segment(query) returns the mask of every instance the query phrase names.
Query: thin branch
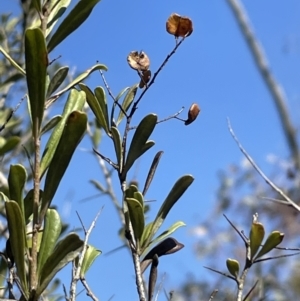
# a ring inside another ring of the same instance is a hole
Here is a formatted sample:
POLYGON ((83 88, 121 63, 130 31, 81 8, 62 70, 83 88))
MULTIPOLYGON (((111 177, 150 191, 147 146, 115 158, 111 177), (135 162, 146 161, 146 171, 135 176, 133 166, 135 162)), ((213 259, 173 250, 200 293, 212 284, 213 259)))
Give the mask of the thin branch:
POLYGON ((113 162, 108 158, 104 156, 100 153, 94 149, 93 149, 96 154, 102 159, 112 166, 115 170, 119 170, 119 166, 115 163, 113 162))
POLYGON ((218 289, 215 289, 211 294, 209 300, 210 301, 212 301, 218 292, 218 289))
POLYGON ((256 65, 272 96, 280 118, 281 123, 290 151, 290 152, 295 164, 295 167, 300 171, 300 159, 299 146, 297 140, 296 132, 289 115, 286 103, 287 102, 286 96, 283 89, 274 77, 268 65, 267 60, 265 56, 263 48, 256 37, 252 28, 246 11, 242 4, 239 0, 227 0, 228 3, 232 10, 250 50, 253 57, 256 65))
MULTIPOLYGON (((96 224, 96 222, 98 218, 101 213, 103 208, 97 213, 97 214, 93 221, 88 229, 89 230, 86 230, 80 217, 79 218, 81 224, 83 228, 85 233, 85 237, 82 251, 79 257, 78 263, 76 267, 74 263, 73 265, 73 269, 72 280, 70 290, 70 296, 69 300, 71 301, 75 301, 76 299, 76 287, 78 280, 82 280, 80 276, 82 265, 86 252, 88 248, 88 240, 91 233, 96 224)), ((78 213, 77 214, 79 217, 78 213)))
POLYGON ((228 274, 214 269, 209 267, 204 266, 204 268, 205 268, 221 275, 233 280, 237 283, 237 279, 234 277, 228 274))
POLYGON ((87 283, 85 279, 81 279, 81 282, 83 285, 85 287, 87 296, 88 296, 94 301, 98 301, 98 299, 93 293, 87 283))
POLYGON ((257 165, 254 161, 246 151, 241 144, 235 134, 231 126, 229 119, 228 120, 228 127, 230 132, 232 136, 236 142, 241 151, 248 160, 250 163, 254 168, 266 182, 267 184, 273 188, 276 192, 282 196, 284 200, 285 200, 298 211, 300 212, 300 207, 293 201, 267 177, 257 165))

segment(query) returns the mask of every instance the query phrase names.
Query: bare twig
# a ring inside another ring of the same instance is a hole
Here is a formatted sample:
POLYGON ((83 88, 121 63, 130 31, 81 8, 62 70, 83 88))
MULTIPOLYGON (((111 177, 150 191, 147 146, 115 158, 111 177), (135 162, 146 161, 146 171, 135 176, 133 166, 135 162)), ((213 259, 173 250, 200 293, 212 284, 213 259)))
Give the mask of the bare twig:
POLYGON ((211 293, 209 301, 212 301, 218 292, 218 289, 216 289, 211 293))
POLYGON ((264 53, 263 48, 255 36, 245 9, 242 4, 239 0, 227 0, 228 3, 232 10, 237 21, 239 25, 243 35, 248 45, 257 67, 270 92, 272 96, 280 118, 281 123, 296 169, 300 170, 300 156, 296 133, 288 112, 287 105, 286 106, 287 100, 283 89, 274 77, 268 65, 267 60, 264 53))
POLYGON ((241 144, 235 134, 230 124, 229 118, 228 120, 228 127, 230 132, 232 136, 236 142, 242 153, 243 153, 250 163, 254 168, 266 182, 266 183, 274 189, 277 193, 281 195, 281 197, 285 200, 293 207, 298 211, 300 211, 300 207, 292 200, 267 177, 257 165, 254 161, 246 151, 241 144))
MULTIPOLYGON (((83 228, 85 233, 85 237, 82 251, 79 257, 78 263, 76 267, 73 263, 72 280, 70 290, 70 296, 69 300, 71 301, 75 301, 76 299, 76 287, 78 280, 82 280, 80 275, 81 271, 82 264, 88 247, 88 240, 91 233, 96 224, 96 222, 99 216, 102 211, 102 208, 97 214, 93 221, 88 229, 89 230, 86 230, 80 217, 79 218, 81 224, 83 228)), ((91 295, 87 294, 95 301, 93 297, 91 295)), ((91 291, 87 291, 88 293, 91 291)), ((78 213, 77 214, 79 217, 78 213)))
POLYGON ((81 281, 86 290, 86 292, 87 296, 92 297, 90 298, 94 301, 98 301, 98 299, 93 293, 87 283, 85 279, 81 279, 81 281))
POLYGON ((96 154, 109 164, 115 169, 118 170, 119 168, 119 166, 115 163, 113 162, 108 158, 104 156, 96 150, 94 149, 93 149, 96 154))

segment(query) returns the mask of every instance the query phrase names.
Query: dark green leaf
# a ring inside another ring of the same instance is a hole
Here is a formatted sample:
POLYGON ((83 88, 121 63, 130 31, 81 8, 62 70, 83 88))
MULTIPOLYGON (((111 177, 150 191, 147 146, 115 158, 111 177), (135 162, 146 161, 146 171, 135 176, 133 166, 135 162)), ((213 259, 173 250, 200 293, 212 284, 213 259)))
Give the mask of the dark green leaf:
POLYGON ((60 270, 70 262, 74 260, 78 256, 82 249, 83 245, 83 241, 79 238, 77 234, 71 233, 58 243, 53 252, 48 258, 43 267, 40 274, 39 285, 36 292, 36 296, 39 297, 47 287, 55 275, 60 270))
POLYGON ((42 32, 39 28, 30 28, 25 31, 25 54, 26 76, 29 97, 31 117, 33 128, 33 137, 38 138, 39 133, 43 118, 45 103, 46 76, 46 72, 48 64, 48 56, 44 36, 42 32))
POLYGON ((84 91, 86 95, 86 99, 97 120, 101 126, 109 136, 109 130, 108 125, 106 122, 106 120, 105 113, 103 112, 101 103, 102 99, 98 100, 93 93, 89 88, 89 87, 82 83, 79 84, 79 85, 82 91, 84 91))
POLYGON ((230 273, 236 278, 238 277, 239 273, 239 263, 238 261, 234 259, 228 258, 226 261, 227 268, 230 273))
POLYGON ((45 263, 51 254, 61 233, 62 225, 59 214, 58 213, 55 209, 48 209, 45 216, 44 229, 42 235, 42 239, 39 251, 38 260, 38 275, 40 275, 41 270, 42 270, 45 263))
POLYGON ((80 0, 75 6, 69 14, 61 23, 54 34, 51 38, 48 44, 48 51, 50 52, 68 36, 80 26, 88 17, 92 11, 94 7, 100 0, 80 0))
POLYGON ((262 243, 265 233, 264 227, 261 223, 255 222, 253 222, 251 227, 250 236, 250 243, 251 255, 251 259, 253 259, 258 250, 262 243))
POLYGON ((131 142, 127 157, 125 166, 123 172, 123 177, 124 179, 126 175, 129 170, 134 163, 136 159, 137 159, 147 150, 155 143, 153 142, 152 141, 152 145, 146 145, 147 141, 149 138, 155 127, 157 120, 157 116, 154 114, 150 114, 143 118, 143 119, 138 126, 135 132, 131 142))
POLYGON ((269 252, 276 247, 281 243, 284 237, 284 234, 279 232, 280 231, 273 231, 268 237, 266 241, 259 252, 256 257, 256 259, 263 256, 264 255, 269 252))
POLYGON ((19 143, 21 139, 19 138, 21 137, 13 136, 6 139, 0 136, 0 157, 14 149, 19 143))
POLYGON ((123 159, 122 144, 120 133, 118 129, 116 127, 112 126, 111 128, 111 132, 114 144, 117 160, 119 167, 120 172, 122 172, 123 159))
POLYGON ((50 84, 49 84, 46 96, 46 98, 50 97, 52 93, 56 91, 60 86, 68 75, 69 67, 62 67, 60 68, 59 68, 51 79, 50 84))
POLYGON ((49 166, 51 162, 56 149, 61 137, 62 133, 65 128, 67 119, 72 111, 78 110, 82 110, 84 105, 86 97, 84 91, 78 91, 75 89, 71 89, 70 93, 63 111, 62 118, 53 131, 47 143, 42 157, 40 169, 40 177, 41 179, 49 166))
POLYGON ((24 219, 20 208, 17 202, 13 201, 7 201, 5 204, 8 226, 10 242, 11 249, 13 254, 16 266, 18 279, 19 278, 22 289, 26 297, 28 298, 28 288, 27 283, 25 262, 26 262, 25 256, 26 250, 26 243, 25 228, 24 219))
POLYGON ((41 132, 40 136, 41 135, 42 135, 47 132, 51 130, 53 128, 62 120, 62 116, 61 115, 57 115, 53 117, 52 117, 42 129, 41 132))
MULTIPOLYGON (((151 235, 149 236, 152 240, 152 238, 160 227, 169 212, 175 203, 176 203, 186 190, 192 183, 194 179, 191 175, 186 175, 177 180, 177 181, 172 188, 167 197, 163 203, 156 217, 151 230, 151 235)), ((148 242, 146 242, 147 246, 148 242)))
POLYGON ((86 114, 78 111, 73 111, 69 116, 53 157, 51 161, 47 175, 45 181, 45 185, 41 209, 40 222, 41 222, 46 211, 50 205, 53 198, 60 182, 68 166, 74 152, 77 146, 83 137, 86 130, 87 124, 87 118, 86 114))
MULTIPOLYGON (((30 216, 33 214, 33 206, 34 200, 33 202, 34 196, 34 191, 32 188, 27 194, 24 199, 24 204, 25 220, 25 224, 28 224, 30 216)), ((39 192, 39 204, 41 200, 42 198, 43 192, 41 189, 39 192)))
POLYGON ((94 91, 95 96, 98 102, 101 107, 101 109, 103 113, 107 127, 109 127, 109 119, 108 112, 107 101, 105 93, 105 89, 104 91, 103 87, 96 87, 94 91))
POLYGON ((10 199, 16 201, 18 204, 21 210, 24 221, 25 222, 24 204, 23 201, 23 191, 27 178, 27 174, 26 170, 22 165, 18 164, 16 165, 11 165, 10 168, 8 179, 9 190, 10 194, 10 199))
MULTIPOLYGON (((122 108, 126 113, 132 103, 136 94, 138 88, 138 84, 136 84, 130 88, 127 94, 124 99, 123 103, 122 104, 122 108)), ((120 110, 117 120, 116 125, 117 125, 121 122, 124 117, 124 113, 120 110)))
POLYGON ((127 202, 130 219, 136 241, 140 241, 141 238, 144 230, 144 226, 145 224, 143 207, 139 201, 133 198, 126 198, 126 202, 127 202))

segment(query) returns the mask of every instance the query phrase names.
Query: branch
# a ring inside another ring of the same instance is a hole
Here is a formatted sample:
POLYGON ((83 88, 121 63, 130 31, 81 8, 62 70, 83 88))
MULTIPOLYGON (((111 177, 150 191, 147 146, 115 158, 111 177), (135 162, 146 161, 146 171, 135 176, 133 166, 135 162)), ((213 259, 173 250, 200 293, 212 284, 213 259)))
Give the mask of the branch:
POLYGON ((288 110, 286 105, 287 101, 283 88, 279 84, 274 77, 268 65, 267 60, 264 53, 263 48, 255 36, 249 20, 245 9, 242 4, 239 0, 227 0, 228 3, 232 10, 250 50, 253 57, 256 65, 258 69, 261 74, 264 81, 272 96, 279 115, 281 124, 290 150, 291 155, 293 159, 296 169, 300 171, 300 157, 299 148, 297 140, 296 133, 289 115, 288 110))
POLYGON ((280 189, 267 177, 257 165, 254 161, 246 151, 241 144, 235 134, 231 126, 229 119, 228 120, 228 127, 230 132, 232 136, 236 142, 242 153, 243 153, 250 163, 259 174, 266 182, 267 184, 273 188, 276 192, 282 196, 284 200, 285 200, 293 207, 298 211, 300 212, 300 207, 293 201, 280 189))
MULTIPOLYGON (((88 248, 88 240, 91 233, 96 224, 96 222, 102 210, 102 208, 97 214, 93 221, 92 222, 88 230, 87 231, 78 213, 76 212, 85 233, 85 236, 83 248, 78 261, 77 268, 73 262, 72 280, 70 290, 70 296, 69 300, 71 301, 75 301, 76 299, 76 285, 78 281, 78 280, 82 280, 80 276, 82 264, 87 250, 88 248)), ((88 296, 90 296, 94 301, 97 301, 97 299, 95 300, 93 294, 88 294, 92 291, 88 290, 87 289, 88 296)))

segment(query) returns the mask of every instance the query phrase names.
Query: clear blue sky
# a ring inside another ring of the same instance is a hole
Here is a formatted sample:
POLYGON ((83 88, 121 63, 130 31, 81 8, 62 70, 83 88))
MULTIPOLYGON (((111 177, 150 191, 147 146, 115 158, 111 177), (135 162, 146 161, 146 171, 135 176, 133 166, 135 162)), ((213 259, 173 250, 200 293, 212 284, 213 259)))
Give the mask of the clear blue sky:
MULTIPOLYGON (((198 277, 206 277, 207 272, 202 267, 206 262, 194 259, 193 245, 196 241, 189 231, 204 220, 217 201, 215 195, 218 182, 216 172, 234 162, 240 162, 242 155, 228 132, 226 118, 230 118, 234 130, 248 151, 260 165, 268 170, 266 155, 270 153, 286 156, 287 150, 273 102, 254 64, 249 51, 226 1, 138 1, 134 0, 120 1, 103 0, 97 6, 86 23, 51 54, 50 60, 62 55, 60 62, 82 72, 99 61, 109 67, 106 78, 115 95, 123 88, 135 84, 138 80, 135 72, 128 67, 126 60, 128 53, 133 50, 144 50, 151 58, 151 71, 155 71, 174 46, 174 38, 165 32, 165 23, 169 15, 174 12, 190 17, 194 24, 194 32, 181 46, 157 78, 156 82, 141 103, 133 123, 137 124, 144 114, 155 112, 161 119, 175 113, 183 106, 187 108, 196 101, 202 109, 196 122, 187 127, 175 120, 158 125, 152 137, 156 144, 139 162, 135 171, 142 184, 156 151, 163 150, 164 154, 147 197, 158 201, 151 203, 150 215, 152 219, 175 181, 183 174, 192 174, 196 180, 166 219, 165 229, 177 220, 183 220, 188 225, 175 233, 174 237, 185 244, 185 248, 176 254, 162 258, 159 267, 160 277, 166 272, 165 290, 175 289, 191 272, 198 277)), ((103 301, 114 295, 113 300, 137 300, 133 269, 129 253, 123 250, 107 257, 103 255, 121 244, 116 234, 121 225, 108 198, 99 198, 83 203, 78 201, 97 193, 87 181, 92 178, 102 181, 101 171, 95 158, 85 151, 92 149, 88 139, 83 139, 55 198, 55 202, 73 229, 81 226, 74 211, 79 212, 87 227, 99 209, 105 206, 90 241, 103 252, 87 275, 87 280, 95 294, 103 301)), ((243 2, 248 12, 257 36, 263 45, 273 72, 284 87, 295 119, 299 119, 300 37, 300 2, 296 0, 284 1, 256 1, 248 0, 243 2), (283 51, 288 44, 289 52, 283 51)), ((1 2, 1 11, 18 13, 18 0, 1 2)), ((103 84, 99 74, 94 73, 86 82, 92 89, 103 84)), ((103 155, 110 156, 112 148, 104 136, 100 150, 103 155)), ((69 273, 64 273, 64 284, 68 285, 69 273)), ((117 181, 114 190, 119 191, 117 181)), ((83 292, 79 300, 86 298, 83 292)))

